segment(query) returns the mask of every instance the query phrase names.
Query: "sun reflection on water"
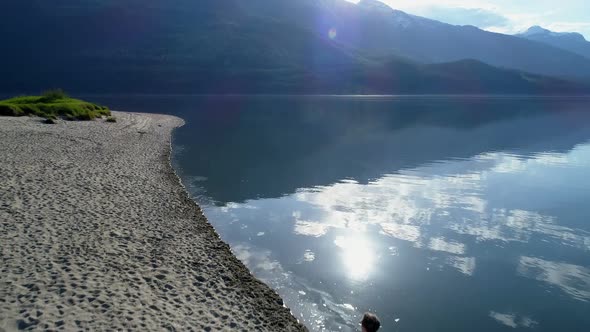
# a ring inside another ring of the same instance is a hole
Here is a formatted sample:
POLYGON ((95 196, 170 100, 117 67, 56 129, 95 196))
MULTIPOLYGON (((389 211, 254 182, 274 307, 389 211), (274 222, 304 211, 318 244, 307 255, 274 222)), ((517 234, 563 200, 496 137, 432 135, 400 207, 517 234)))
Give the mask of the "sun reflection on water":
POLYGON ((341 255, 343 264, 347 275, 354 280, 366 280, 371 274, 375 261, 375 253, 369 241, 364 237, 355 236, 355 237, 350 236, 350 237, 339 236, 334 241, 335 245, 341 249, 342 251, 341 255))
MULTIPOLYGON (((364 309, 361 289, 369 293, 373 284, 384 284, 382 271, 394 265, 401 275, 420 271, 416 277, 425 280, 436 274, 471 284, 479 282, 491 265, 488 252, 504 255, 516 263, 505 273, 538 281, 537 290, 545 292, 557 290, 574 300, 585 302, 590 300, 590 272, 584 259, 564 259, 540 254, 549 247, 584 255, 590 250, 590 231, 574 220, 567 220, 568 214, 545 208, 563 194, 571 206, 571 191, 560 192, 555 184, 570 181, 564 168, 576 165, 570 172, 590 167, 590 144, 579 146, 566 153, 542 153, 528 157, 499 152, 485 153, 468 158, 430 164, 385 175, 364 184, 356 181, 344 181, 302 190, 281 199, 281 204, 268 199, 228 204, 215 210, 229 220, 239 217, 244 221, 240 232, 263 243, 282 227, 296 237, 298 245, 290 255, 296 255, 296 267, 279 264, 280 258, 271 250, 255 252, 251 249, 236 253, 260 278, 272 285, 294 306, 294 311, 303 317, 312 330, 319 331, 353 326, 364 309), (261 220, 279 220, 268 223, 272 227, 261 236, 260 228, 251 227, 261 220), (298 276, 301 271, 320 271, 322 275, 310 281, 298 276), (543 247, 539 253, 518 253, 517 249, 526 246, 536 250, 542 241, 543 247), (341 286, 342 278, 352 282, 353 288, 341 286), (337 289, 337 296, 325 291, 324 287, 337 289), (526 201, 520 196, 531 196, 526 201)), ((510 328, 535 328, 537 316, 497 307, 498 311, 489 311, 489 319, 510 328)), ((574 190, 585 190, 588 183, 585 177, 577 175, 574 190)), ((409 282, 401 278, 389 278, 388 284, 409 282)))

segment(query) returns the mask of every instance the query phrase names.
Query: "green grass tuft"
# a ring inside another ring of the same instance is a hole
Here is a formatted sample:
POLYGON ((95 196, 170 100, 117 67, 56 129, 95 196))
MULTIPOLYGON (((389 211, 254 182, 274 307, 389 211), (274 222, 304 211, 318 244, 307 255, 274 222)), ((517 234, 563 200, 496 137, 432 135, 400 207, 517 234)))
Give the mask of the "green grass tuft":
POLYGON ((117 122, 116 118, 113 116, 109 116, 108 118, 107 116, 106 122, 113 123, 117 122))
POLYGON ((54 102, 60 100, 67 99, 70 97, 61 89, 51 89, 53 90, 48 90, 42 93, 41 100, 46 103, 54 102))
POLYGON ((18 116, 33 115, 47 118, 56 119, 59 117, 69 120, 90 120, 104 116, 111 116, 110 110, 106 107, 98 105, 78 99, 70 98, 64 91, 59 90, 51 90, 44 92, 42 96, 20 96, 0 101, 0 115, 9 116, 18 116))

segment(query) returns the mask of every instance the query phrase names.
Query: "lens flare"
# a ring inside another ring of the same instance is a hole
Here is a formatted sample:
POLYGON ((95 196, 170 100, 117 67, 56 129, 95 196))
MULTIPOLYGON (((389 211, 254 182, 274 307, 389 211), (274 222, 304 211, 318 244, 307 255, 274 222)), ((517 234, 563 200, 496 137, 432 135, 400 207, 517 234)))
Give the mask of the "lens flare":
POLYGON ((335 28, 331 28, 328 33, 329 38, 333 40, 336 38, 338 33, 336 29, 335 28))

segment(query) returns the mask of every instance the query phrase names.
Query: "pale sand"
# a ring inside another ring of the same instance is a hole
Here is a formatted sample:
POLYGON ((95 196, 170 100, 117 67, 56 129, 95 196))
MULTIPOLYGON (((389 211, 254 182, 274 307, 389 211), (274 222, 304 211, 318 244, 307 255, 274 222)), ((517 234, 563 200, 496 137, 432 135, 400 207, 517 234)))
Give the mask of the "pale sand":
POLYGON ((55 125, 42 124, 38 118, 0 117, 0 239, 2 268, 0 276, 0 331, 11 331, 19 328, 62 330, 144 330, 211 331, 221 330, 274 331, 304 331, 276 293, 253 276, 220 239, 199 208, 188 196, 169 163, 171 131, 183 123, 181 119, 162 115, 115 113, 118 123, 107 123, 102 120, 87 122, 60 122, 55 125))

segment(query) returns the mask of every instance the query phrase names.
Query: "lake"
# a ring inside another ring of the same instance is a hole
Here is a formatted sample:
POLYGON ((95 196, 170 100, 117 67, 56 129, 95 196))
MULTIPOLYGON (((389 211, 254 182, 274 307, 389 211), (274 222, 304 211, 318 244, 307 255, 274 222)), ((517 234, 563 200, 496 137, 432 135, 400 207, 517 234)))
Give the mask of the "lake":
POLYGON ((313 331, 358 331, 362 312, 371 311, 380 316, 385 331, 590 331, 590 98, 513 97, 376 97, 104 96, 86 97, 119 110, 176 114, 188 123, 174 133, 174 165, 190 192, 225 241, 254 274, 277 290, 297 317, 313 331))

